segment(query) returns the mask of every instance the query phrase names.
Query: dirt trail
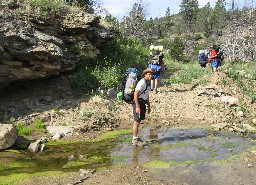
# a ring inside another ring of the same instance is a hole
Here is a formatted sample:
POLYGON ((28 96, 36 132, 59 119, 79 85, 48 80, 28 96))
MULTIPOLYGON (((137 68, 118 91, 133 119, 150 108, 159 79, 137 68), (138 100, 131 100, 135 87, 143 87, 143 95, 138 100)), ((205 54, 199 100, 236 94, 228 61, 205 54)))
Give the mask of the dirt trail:
MULTIPOLYGON (((197 126, 195 125, 208 126, 218 123, 234 123, 250 121, 255 115, 255 104, 249 104, 240 92, 239 94, 239 89, 233 84, 231 80, 226 77, 225 74, 219 73, 221 74, 215 76, 213 75, 205 77, 209 82, 205 85, 181 84, 174 84, 170 86, 159 88, 159 93, 155 94, 152 92, 150 95, 150 99, 153 112, 147 116, 145 123, 151 126, 197 126), (237 104, 233 107, 221 101, 221 96, 231 96, 238 99, 237 104), (235 108, 244 105, 242 104, 247 103, 246 107, 248 112, 243 112, 246 114, 242 117, 238 117, 235 108), (224 86, 220 83, 223 79, 227 80, 229 85, 224 86), (240 101, 241 97, 243 101, 240 101)), ((129 117, 132 123, 131 114, 128 106, 126 109, 122 107, 117 114, 122 116, 129 115, 129 117), (127 115, 122 113, 127 110, 127 115)))
MULTIPOLYGON (((256 117, 255 103, 250 104, 236 86, 223 73, 218 74, 205 77, 210 82, 202 86, 190 84, 173 84, 169 86, 159 88, 159 92, 155 95, 152 91, 150 95, 150 100, 153 112, 147 116, 141 127, 160 128, 167 128, 188 127, 192 128, 201 127, 211 127, 212 124, 224 123, 228 125, 243 123, 252 123, 252 119, 256 117), (221 101, 222 95, 229 95, 238 99, 236 107, 243 106, 246 101, 246 111, 243 116, 238 116, 235 108, 221 101), (228 81, 223 86, 223 80, 228 81)), ((222 169, 212 165, 213 169, 203 181, 200 181, 200 177, 199 173, 203 170, 202 166, 180 166, 174 170, 179 170, 175 177, 176 181, 172 180, 172 176, 168 175, 168 170, 156 170, 144 169, 141 167, 133 164, 125 166, 113 166, 107 169, 98 170, 94 173, 90 174, 88 178, 78 173, 62 175, 54 178, 44 177, 38 177, 21 184, 42 184, 46 185, 55 184, 192 184, 223 184, 226 177, 229 183, 225 184, 249 184, 256 181, 255 177, 256 167, 256 155, 250 151, 240 157, 225 164, 222 169), (82 179, 79 183, 77 179, 82 179)), ((61 109, 63 110, 61 114, 51 120, 51 124, 61 120, 68 121, 76 127, 83 128, 85 123, 80 123, 76 118, 81 111, 92 107, 97 110, 99 117, 104 113, 108 113, 112 115, 111 124, 105 125, 106 128, 117 129, 128 129, 132 127, 132 123, 131 106, 120 102, 116 103, 114 112, 110 109, 102 105, 103 100, 93 100, 82 97, 78 98, 67 85, 63 86, 54 84, 47 86, 52 88, 50 91, 42 86, 34 92, 28 92, 26 88, 21 92, 17 92, 14 96, 5 98, 3 102, 4 108, 12 109, 11 108, 15 102, 17 110, 26 103, 29 98, 32 108, 35 104, 37 111, 29 110, 30 115, 38 111, 42 115, 47 113, 59 104, 62 103, 61 109), (51 100, 47 103, 42 104, 38 103, 39 97, 42 97, 40 102, 46 95, 53 99, 60 99, 58 102, 51 100), (38 102, 33 104, 34 99, 38 102)), ((96 131, 90 130, 70 137, 69 139, 87 139, 97 137, 102 131, 96 131)), ((112 100, 107 102, 107 107, 111 104, 112 100)))

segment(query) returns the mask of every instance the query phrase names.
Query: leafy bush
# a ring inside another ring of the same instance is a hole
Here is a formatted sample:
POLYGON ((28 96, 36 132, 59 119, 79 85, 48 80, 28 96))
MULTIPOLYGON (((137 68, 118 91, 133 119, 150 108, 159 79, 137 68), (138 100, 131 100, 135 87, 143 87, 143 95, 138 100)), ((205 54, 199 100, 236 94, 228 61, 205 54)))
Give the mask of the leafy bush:
POLYGON ((122 77, 122 73, 118 67, 114 66, 112 67, 103 67, 102 69, 98 68, 95 69, 93 73, 99 81, 100 83, 100 87, 103 89, 107 89, 115 87, 118 87, 120 80, 122 77))
POLYGON ((100 64, 101 65, 107 66, 111 66, 115 65, 116 66, 120 66, 121 69, 126 69, 126 68, 131 66, 142 67, 146 66, 148 58, 149 50, 148 52, 149 49, 144 47, 141 43, 134 38, 127 38, 119 36, 112 41, 101 47, 100 50, 102 54, 99 56, 100 64))
POLYGON ((75 80, 75 84, 78 89, 83 90, 87 92, 92 92, 99 88, 104 89, 113 88, 117 88, 122 78, 123 73, 127 67, 136 67, 141 70, 146 68, 147 66, 149 49, 144 47, 134 38, 126 38, 117 36, 114 40, 100 47, 101 55, 94 59, 87 57, 83 58, 79 63, 78 70, 75 80))

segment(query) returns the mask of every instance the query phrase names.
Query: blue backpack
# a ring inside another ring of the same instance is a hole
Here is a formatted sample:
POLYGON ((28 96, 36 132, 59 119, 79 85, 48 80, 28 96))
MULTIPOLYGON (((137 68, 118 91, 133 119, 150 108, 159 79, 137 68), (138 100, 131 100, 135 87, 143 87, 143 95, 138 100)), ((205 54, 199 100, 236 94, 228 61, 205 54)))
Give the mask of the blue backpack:
POLYGON ((198 61, 200 65, 201 64, 202 65, 207 63, 207 55, 206 57, 205 53, 200 53, 198 57, 198 61))

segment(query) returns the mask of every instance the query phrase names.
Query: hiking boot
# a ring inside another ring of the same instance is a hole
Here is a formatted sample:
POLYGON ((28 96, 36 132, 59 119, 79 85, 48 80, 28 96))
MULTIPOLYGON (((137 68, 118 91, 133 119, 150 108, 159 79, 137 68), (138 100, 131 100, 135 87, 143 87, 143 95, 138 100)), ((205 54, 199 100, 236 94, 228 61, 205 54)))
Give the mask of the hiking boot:
POLYGON ((132 143, 134 147, 135 146, 144 146, 145 145, 145 141, 144 143, 138 136, 137 138, 133 139, 132 143))

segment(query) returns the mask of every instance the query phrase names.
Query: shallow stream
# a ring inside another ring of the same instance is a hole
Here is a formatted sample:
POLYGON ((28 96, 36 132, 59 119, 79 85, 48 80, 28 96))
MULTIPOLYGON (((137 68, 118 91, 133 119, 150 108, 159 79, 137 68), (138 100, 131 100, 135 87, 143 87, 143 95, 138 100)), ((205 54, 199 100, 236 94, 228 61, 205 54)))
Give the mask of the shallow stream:
POLYGON ((140 164, 152 161, 152 160, 165 161, 171 163, 182 163, 187 162, 193 163, 203 161, 208 161, 225 159, 238 154, 242 152, 251 145, 254 143, 236 133, 224 132, 209 132, 203 129, 170 129, 164 130, 162 129, 154 130, 146 128, 140 133, 140 137, 145 139, 147 144, 144 148, 142 147, 134 147, 129 143, 119 143, 111 153, 112 158, 114 163, 122 162, 127 163, 135 162, 140 164))
MULTIPOLYGON (((133 163, 139 165, 144 165, 145 167, 160 168, 167 168, 173 165, 193 164, 212 161, 222 160, 239 155, 249 147, 255 143, 247 138, 236 133, 214 132, 210 132, 206 130, 198 128, 184 129, 154 129, 144 128, 140 130, 140 137, 147 142, 146 147, 134 147, 131 143, 131 135, 123 135, 115 139, 106 140, 98 142, 85 142, 57 145, 46 145, 44 151, 32 156, 26 150, 8 150, 0 152, 0 176, 15 173, 31 173, 47 171, 76 171, 80 169, 96 169, 102 167, 107 167, 116 164, 129 164, 133 163)), ((249 137, 255 137, 254 134, 249 137)))

